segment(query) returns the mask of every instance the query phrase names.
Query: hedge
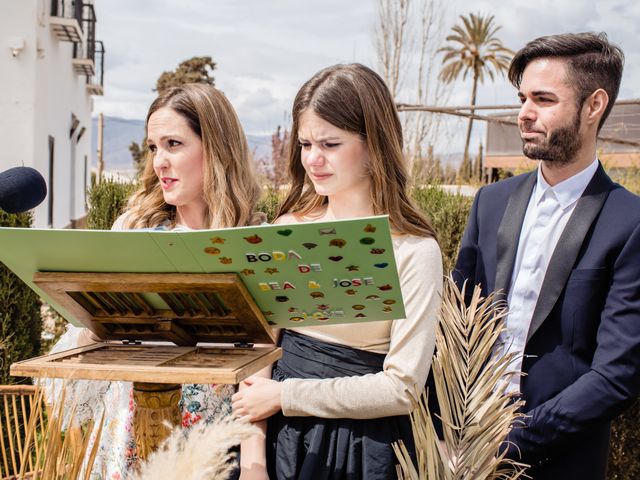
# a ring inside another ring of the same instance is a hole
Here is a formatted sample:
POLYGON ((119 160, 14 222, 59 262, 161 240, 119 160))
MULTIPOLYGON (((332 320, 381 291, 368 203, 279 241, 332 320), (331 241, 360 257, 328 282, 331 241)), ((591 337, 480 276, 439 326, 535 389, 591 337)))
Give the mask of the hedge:
MULTIPOLYGON (((40 353, 41 345, 41 331, 40 302, 39 297, 4 265, 0 262, 0 384, 19 383, 26 380, 9 376, 9 368, 11 363, 36 356, 40 353)), ((26 213, 13 215, 7 213, 0 209, 0 226, 7 227, 30 227, 32 219, 31 215, 26 213)))

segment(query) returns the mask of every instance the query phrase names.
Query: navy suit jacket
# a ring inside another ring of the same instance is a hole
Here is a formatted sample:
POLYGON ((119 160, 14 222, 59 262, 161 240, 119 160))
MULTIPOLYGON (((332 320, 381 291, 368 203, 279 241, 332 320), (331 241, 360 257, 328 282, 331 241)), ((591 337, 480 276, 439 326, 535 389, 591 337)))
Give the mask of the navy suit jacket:
MULTIPOLYGON (((508 456, 532 465, 533 479, 601 479, 605 476, 611 420, 631 403, 640 390, 640 198, 611 181, 600 165, 576 206, 553 252, 533 314, 524 354, 521 393, 525 401, 526 427, 512 429, 508 456)), ((498 289, 508 294, 522 223, 536 179, 535 171, 483 187, 476 196, 462 241, 454 276, 459 284, 465 280, 481 285, 484 295, 498 289)))

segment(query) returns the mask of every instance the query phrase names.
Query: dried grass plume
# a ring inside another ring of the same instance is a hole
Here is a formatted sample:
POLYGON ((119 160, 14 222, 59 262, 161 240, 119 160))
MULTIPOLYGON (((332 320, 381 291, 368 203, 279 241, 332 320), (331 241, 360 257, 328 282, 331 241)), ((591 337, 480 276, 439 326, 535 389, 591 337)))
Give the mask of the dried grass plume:
POLYGON ((153 479, 158 480, 226 480, 233 471, 236 464, 235 460, 236 454, 230 451, 232 447, 239 445, 241 441, 251 436, 260 434, 259 430, 253 425, 233 420, 228 416, 207 425, 203 423, 188 429, 175 428, 161 448, 150 456, 147 462, 142 464, 138 473, 133 476, 133 480, 153 479))

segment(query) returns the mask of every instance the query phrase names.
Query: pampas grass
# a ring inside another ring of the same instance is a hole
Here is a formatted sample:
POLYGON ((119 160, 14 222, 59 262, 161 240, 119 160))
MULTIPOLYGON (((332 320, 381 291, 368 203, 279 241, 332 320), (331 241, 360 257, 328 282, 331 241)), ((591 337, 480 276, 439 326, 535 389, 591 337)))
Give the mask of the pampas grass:
POLYGON ((158 480, 226 480, 236 467, 235 454, 229 450, 238 445, 243 440, 251 436, 260 434, 259 429, 251 424, 243 423, 226 416, 210 424, 197 424, 189 429, 175 428, 162 446, 150 456, 148 460, 140 466, 139 472, 133 476, 133 480, 153 479, 158 480))
POLYGON ((479 286, 474 288, 469 305, 464 304, 466 284, 461 291, 449 276, 445 283, 436 338, 436 352, 432 365, 444 436, 444 445, 439 441, 434 428, 432 415, 428 408, 426 392, 411 415, 417 458, 417 467, 413 463, 406 447, 400 442, 393 446, 399 461, 398 476, 400 480, 455 480, 516 479, 525 476, 526 465, 505 458, 500 448, 511 429, 521 421, 522 415, 517 411, 524 403, 503 392, 505 384, 515 374, 507 369, 515 355, 497 356, 493 348, 504 329, 504 320, 507 314, 505 302, 496 301, 494 293, 483 299, 479 286))

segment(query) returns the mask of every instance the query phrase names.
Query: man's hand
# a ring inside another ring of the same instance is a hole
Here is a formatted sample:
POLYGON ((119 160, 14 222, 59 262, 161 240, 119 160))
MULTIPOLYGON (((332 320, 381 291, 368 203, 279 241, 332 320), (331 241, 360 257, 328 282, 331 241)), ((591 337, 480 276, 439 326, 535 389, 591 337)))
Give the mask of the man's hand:
POLYGON ((232 404, 233 412, 235 417, 244 421, 254 422, 266 419, 281 410, 281 383, 264 377, 253 376, 243 380, 241 390, 232 396, 232 404))

